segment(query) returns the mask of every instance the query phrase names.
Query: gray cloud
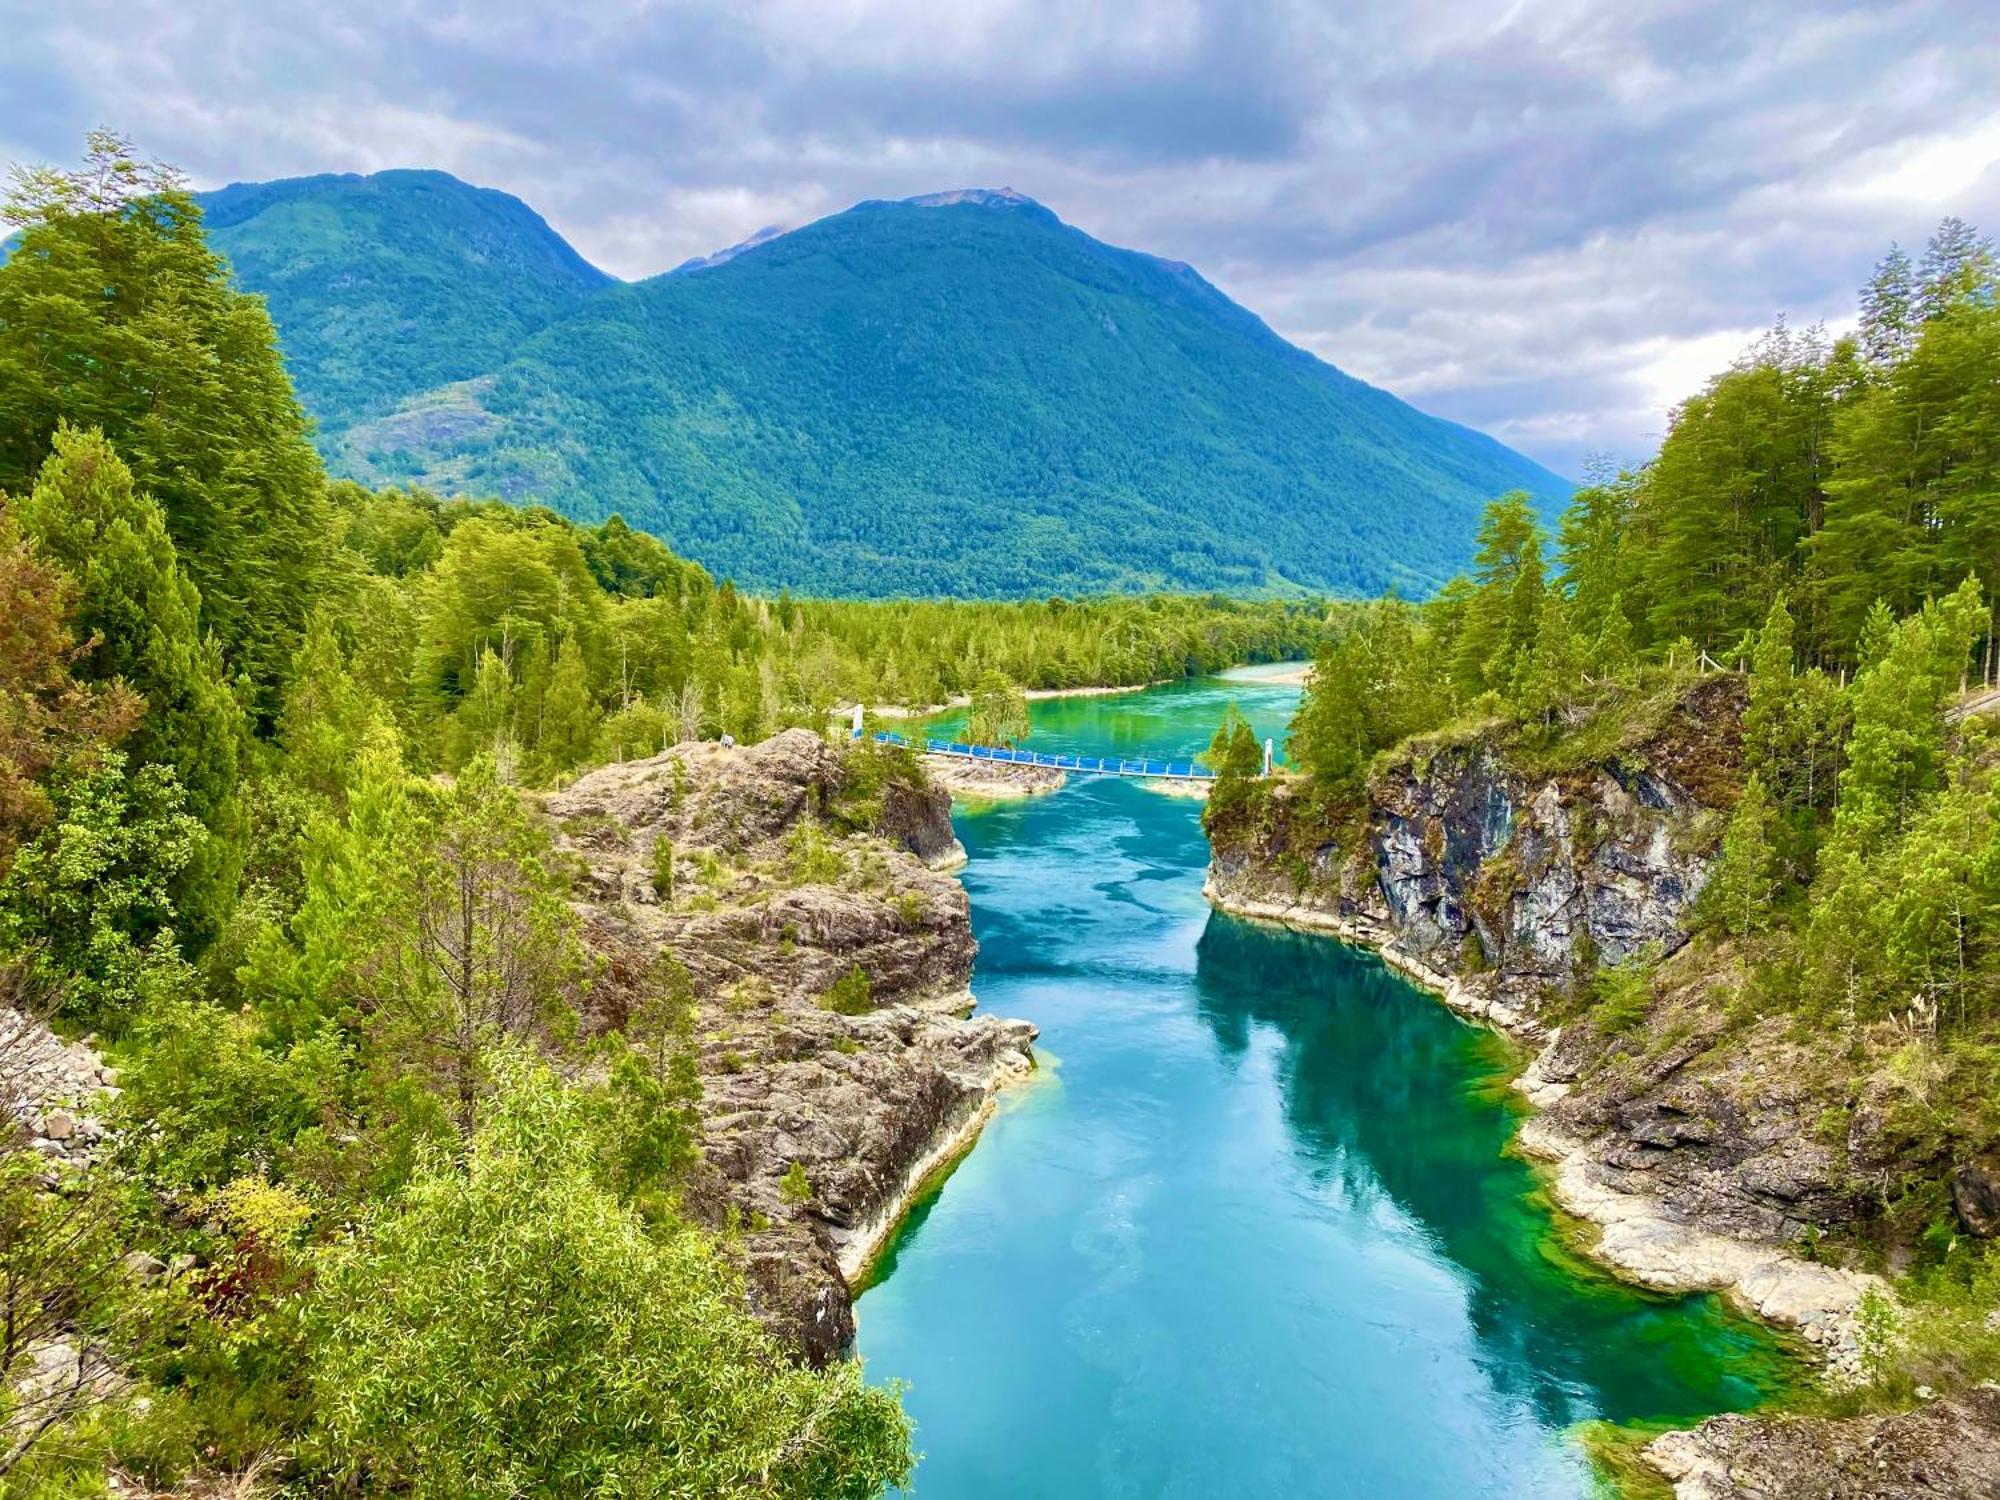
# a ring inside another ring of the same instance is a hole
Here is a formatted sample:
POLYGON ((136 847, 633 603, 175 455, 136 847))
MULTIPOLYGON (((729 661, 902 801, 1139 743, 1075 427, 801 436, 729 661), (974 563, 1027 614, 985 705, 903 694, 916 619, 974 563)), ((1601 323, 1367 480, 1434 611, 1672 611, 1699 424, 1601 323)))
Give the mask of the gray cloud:
POLYGON ((0 0, 0 154, 62 160, 88 125, 113 123, 208 183, 318 171, 429 164, 520 194, 597 261, 626 276, 648 274, 776 223, 794 224, 858 200, 966 185, 1014 185, 1099 237, 1190 261, 1285 334, 1346 368, 1573 472, 1590 450, 1642 458, 1664 427, 1666 408, 1782 311, 1800 323, 1847 316, 1854 286, 1892 238, 1915 243, 1945 211, 2000 227, 2000 15, 1987 0, 1624 0, 1528 0, 1501 10, 1484 0, 1129 0, 1116 6, 1045 0, 615 0, 574 8, 533 0, 352 0, 340 7, 268 0, 0 0))

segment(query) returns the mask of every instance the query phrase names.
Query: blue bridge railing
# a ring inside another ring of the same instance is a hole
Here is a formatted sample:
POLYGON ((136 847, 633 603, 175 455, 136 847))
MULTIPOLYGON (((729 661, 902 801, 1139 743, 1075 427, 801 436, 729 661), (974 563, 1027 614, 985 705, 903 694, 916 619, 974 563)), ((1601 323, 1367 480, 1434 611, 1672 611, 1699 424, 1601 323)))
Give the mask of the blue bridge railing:
POLYGON ((925 738, 917 741, 886 731, 876 731, 872 737, 877 742, 908 747, 927 753, 977 761, 1043 766, 1083 775, 1119 776, 1148 779, 1214 780, 1214 772, 1199 763, 1049 754, 925 738))

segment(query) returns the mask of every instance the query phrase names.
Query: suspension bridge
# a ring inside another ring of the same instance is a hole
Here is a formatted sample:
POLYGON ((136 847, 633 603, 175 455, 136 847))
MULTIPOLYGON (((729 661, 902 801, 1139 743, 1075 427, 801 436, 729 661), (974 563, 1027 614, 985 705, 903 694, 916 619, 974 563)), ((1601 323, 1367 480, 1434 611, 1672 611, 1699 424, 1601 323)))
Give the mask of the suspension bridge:
MULTIPOLYGON (((871 738, 879 743, 896 745, 933 755, 984 763, 1040 766, 1080 775, 1123 777, 1135 779, 1198 782, 1214 782, 1215 772, 1199 762, 1052 754, 921 737, 914 739, 886 731, 875 731, 871 738)), ((1265 774, 1270 772, 1273 748, 1268 740, 1264 746, 1265 774)), ((852 732, 855 739, 862 737, 861 713, 857 708, 852 732)))

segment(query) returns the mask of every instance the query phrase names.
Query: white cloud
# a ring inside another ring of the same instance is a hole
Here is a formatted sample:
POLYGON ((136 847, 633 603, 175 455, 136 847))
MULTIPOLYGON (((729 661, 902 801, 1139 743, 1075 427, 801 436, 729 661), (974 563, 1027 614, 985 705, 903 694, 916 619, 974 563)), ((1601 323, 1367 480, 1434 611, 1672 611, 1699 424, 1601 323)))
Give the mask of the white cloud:
POLYGON ((856 201, 971 185, 1016 186, 1101 238, 1189 261, 1285 334, 1345 368, 1569 469, 1592 448, 1638 458, 1657 438, 1666 410, 1783 311, 1797 324, 1849 314, 1854 288, 1891 239, 1917 244, 1945 210, 2000 229, 2000 15, 1989 0, 1631 0, 1614 7, 1587 0, 1138 0, 1111 7, 1058 0, 761 0, 361 0, 315 8, 252 0, 0 0, 5 132, 24 155, 60 160, 90 125, 113 123, 204 181, 425 164, 519 194, 602 266, 636 276, 856 201))
POLYGON ((1946 134, 1871 152, 1853 166, 1856 180, 1835 189, 1840 195, 1861 202, 1885 200, 1949 208, 1978 185, 2000 165, 2000 112, 1963 134, 1946 134))

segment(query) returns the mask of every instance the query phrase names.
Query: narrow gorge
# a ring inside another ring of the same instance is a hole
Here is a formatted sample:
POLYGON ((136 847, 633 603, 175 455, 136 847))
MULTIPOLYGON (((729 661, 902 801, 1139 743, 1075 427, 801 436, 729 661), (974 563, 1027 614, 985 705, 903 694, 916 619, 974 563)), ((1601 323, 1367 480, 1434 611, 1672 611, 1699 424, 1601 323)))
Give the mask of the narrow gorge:
MULTIPOLYGON (((1505 1150, 1519 1123, 1504 1086, 1520 1064, 1488 1031, 1468 1025, 1350 946, 1212 912, 1202 886, 1209 855, 1196 804, 1139 783, 1075 777, 1053 795, 960 804, 981 1010, 1024 1018, 1038 1029, 1036 1081, 1005 1093, 977 1148, 915 1205, 857 1306, 857 1346, 871 1379, 902 1379, 924 1457, 918 1486, 957 1497, 1132 1492, 1179 1483, 1210 1492, 1591 1495, 1594 1482, 1583 1436, 1597 1422, 1639 1422, 1751 1409, 1785 1389, 1799 1366, 1784 1344, 1707 1294, 1657 1295, 1629 1287, 1569 1252, 1534 1171, 1505 1150), (1414 1445, 1397 1436, 1422 1428, 1444 1438, 1414 1445)), ((1203 746, 1231 702, 1276 734, 1298 702, 1297 684, 1254 673, 1162 687, 1126 697, 1035 702, 1034 744, 1053 753, 1184 756, 1203 746)), ((1275 875, 1256 890, 1297 907, 1275 875)), ((1466 782, 1466 806, 1490 795, 1466 782)))

